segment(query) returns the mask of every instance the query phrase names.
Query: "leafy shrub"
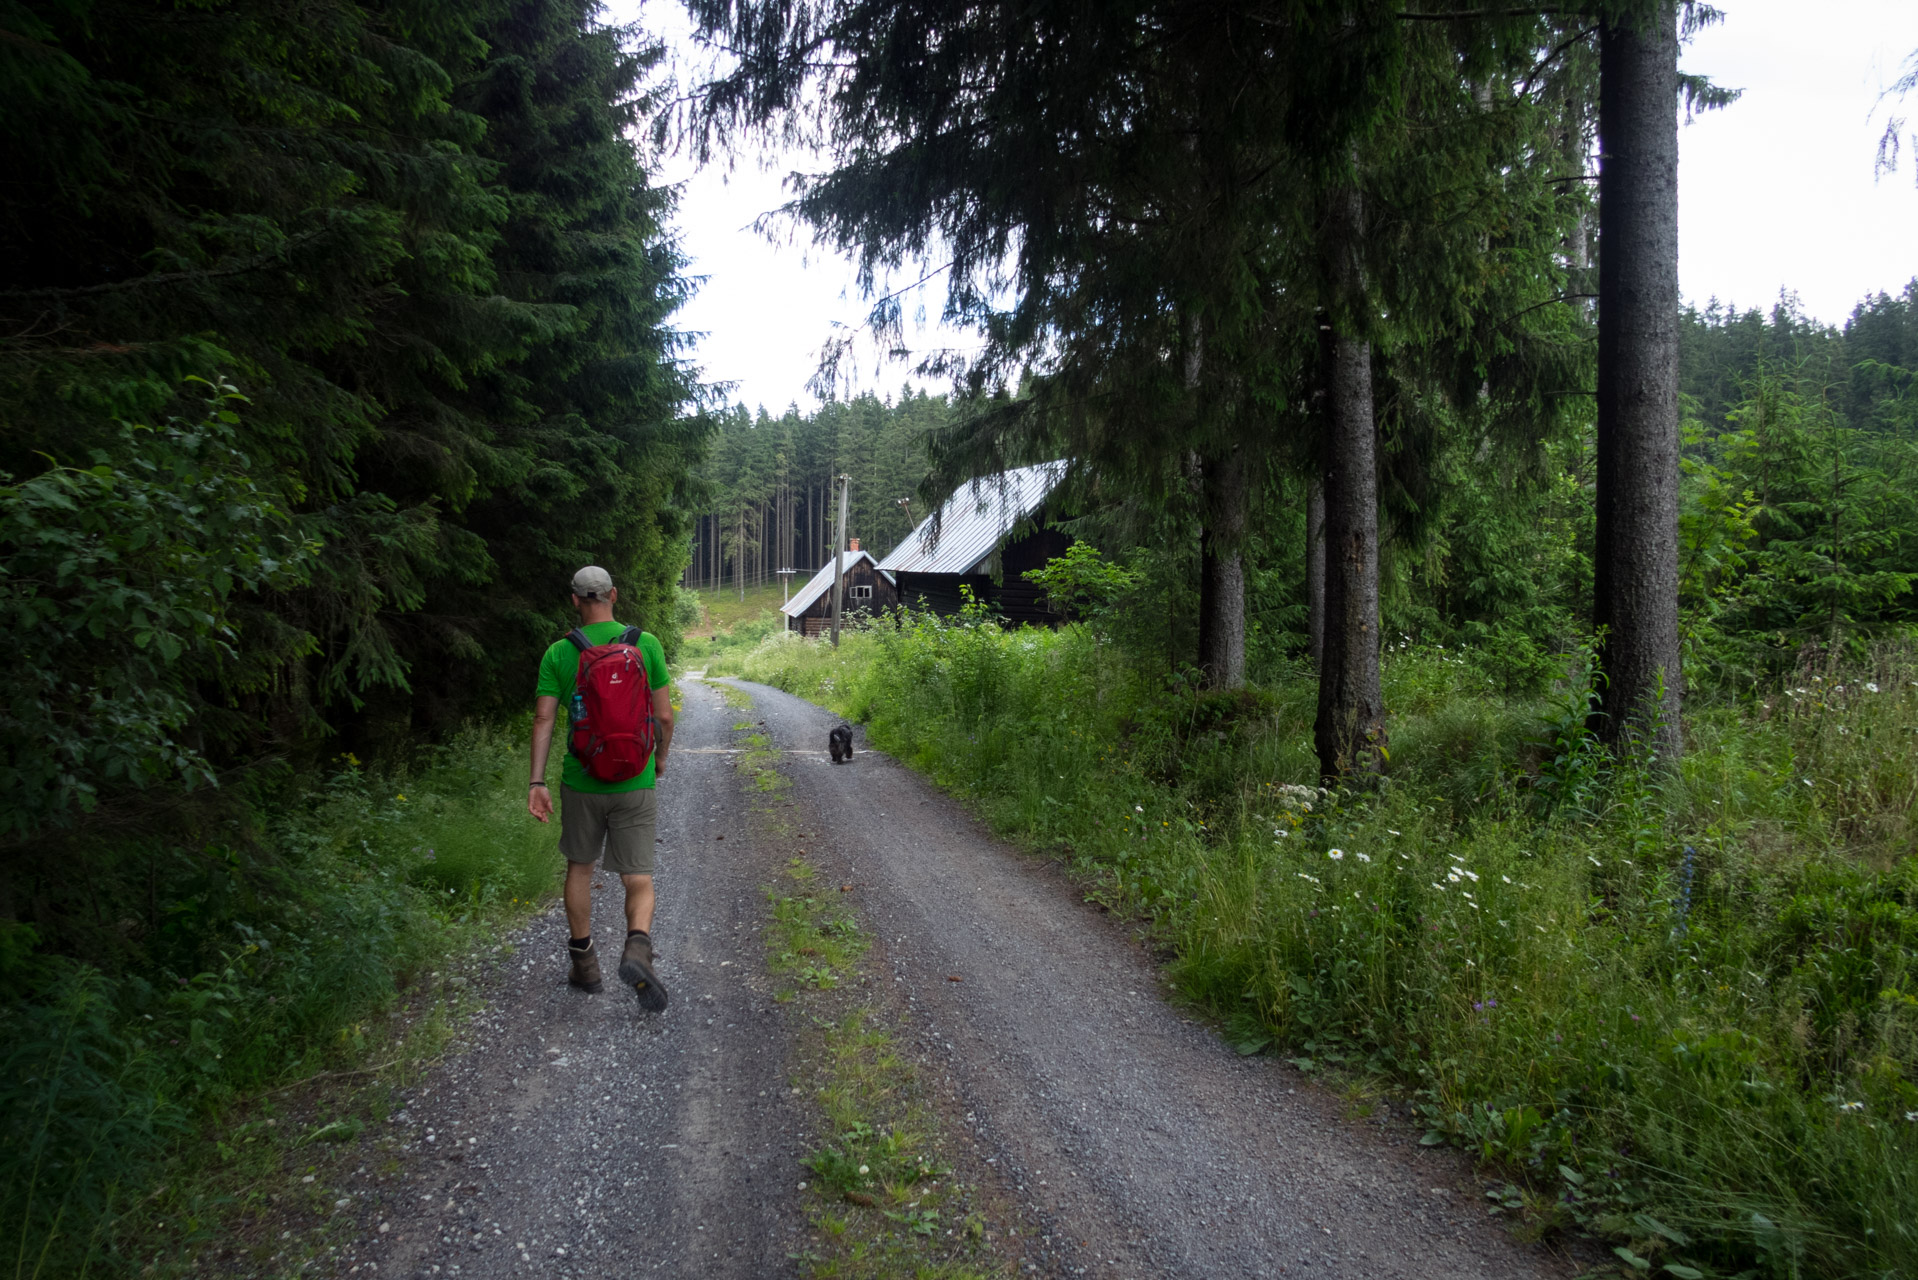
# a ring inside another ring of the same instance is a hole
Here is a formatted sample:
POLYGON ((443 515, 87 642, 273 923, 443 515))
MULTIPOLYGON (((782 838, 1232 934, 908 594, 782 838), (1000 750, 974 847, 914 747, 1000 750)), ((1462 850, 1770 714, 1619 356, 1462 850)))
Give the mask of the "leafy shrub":
POLYGON ((243 667, 226 611, 237 592, 289 586, 305 578, 315 548, 294 535, 289 518, 249 475, 250 461, 235 445, 235 392, 219 387, 202 422, 126 427, 116 453, 96 451, 91 468, 54 466, 23 482, 0 472, 0 661, 10 674, 0 712, 0 786, 10 799, 0 816, 0 835, 22 835, 95 804, 101 793, 176 779, 188 787, 213 779, 204 752, 180 731, 204 709, 200 686, 235 688, 243 667))

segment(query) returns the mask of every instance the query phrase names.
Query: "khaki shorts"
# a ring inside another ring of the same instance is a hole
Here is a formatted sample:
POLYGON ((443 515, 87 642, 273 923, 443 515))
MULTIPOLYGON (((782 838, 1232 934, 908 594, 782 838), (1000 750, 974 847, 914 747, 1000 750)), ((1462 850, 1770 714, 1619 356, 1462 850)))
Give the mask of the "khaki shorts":
POLYGON ((561 828, 559 848, 569 862, 590 864, 599 861, 603 850, 605 869, 620 875, 652 875, 655 863, 654 853, 657 818, 657 792, 652 787, 611 794, 584 793, 562 786, 560 810, 561 828))

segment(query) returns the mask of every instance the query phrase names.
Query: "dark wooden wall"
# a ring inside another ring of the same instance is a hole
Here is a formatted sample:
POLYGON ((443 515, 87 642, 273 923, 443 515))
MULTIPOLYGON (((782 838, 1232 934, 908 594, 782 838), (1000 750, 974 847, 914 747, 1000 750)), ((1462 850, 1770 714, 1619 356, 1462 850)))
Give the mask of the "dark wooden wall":
MULTIPOLYGON (((900 601, 897 589, 869 560, 861 560, 845 573, 841 583, 849 598, 844 603, 844 615, 858 609, 874 614, 896 606, 900 601), (871 586, 871 599, 854 600, 849 597, 854 586, 871 586)), ((811 635, 821 633, 817 623, 824 622, 829 629, 832 607, 832 592, 829 588, 800 617, 788 619, 787 628, 811 635)))
POLYGON ((1071 538, 1057 530, 1043 526, 1034 532, 1006 544, 999 553, 1002 572, 998 583, 986 574, 959 575, 953 574, 899 573, 898 594, 903 601, 915 607, 925 607, 944 616, 956 615, 962 607, 961 585, 970 587, 975 597, 986 602, 1011 625, 1058 627, 1065 619, 1047 608, 1042 590, 1023 579, 1025 571, 1042 568, 1048 561, 1064 554, 1071 544, 1071 538))

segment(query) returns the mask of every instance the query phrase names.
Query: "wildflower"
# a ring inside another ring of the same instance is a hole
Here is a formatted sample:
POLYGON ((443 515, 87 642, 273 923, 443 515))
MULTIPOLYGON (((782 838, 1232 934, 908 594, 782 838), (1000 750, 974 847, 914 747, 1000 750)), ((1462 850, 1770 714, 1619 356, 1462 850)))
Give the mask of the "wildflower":
POLYGON ((1878 685, 1874 682, 1867 681, 1863 686, 1868 693, 1876 694, 1880 691, 1878 685))
POLYGON ((1135 805, 1134 809, 1136 813, 1144 813, 1143 806, 1139 805, 1135 805))
POLYGON ((1510 884, 1514 883, 1509 876, 1501 875, 1500 879, 1503 883, 1510 884))
POLYGON ((1445 887, 1433 881, 1430 887, 1436 890, 1443 892, 1445 887))
POLYGON ((1344 856, 1344 851, 1340 849, 1335 848, 1328 850, 1327 854, 1328 858, 1335 861, 1342 860, 1344 856))
POLYGON ((1587 856, 1589 861, 1596 867, 1602 867, 1602 863, 1593 856, 1588 854, 1587 856))
POLYGON ((399 794, 394 798, 398 801, 404 802, 408 798, 403 794, 399 794))
POLYGON ((1387 829, 1387 833, 1392 836, 1396 837, 1401 835, 1401 832, 1391 829, 1387 829))
POLYGON ((1854 1113, 1863 1112, 1865 1104, 1861 1101, 1852 1101, 1840 1105, 1838 1109, 1843 1112, 1854 1113))
POLYGON ((1447 880, 1451 883, 1456 883, 1460 881, 1462 877, 1458 868, 1452 868, 1447 870, 1447 880))
POLYGON ((1355 852, 1355 856, 1360 862, 1369 863, 1372 861, 1369 856, 1361 852, 1355 852))
POLYGON ((1804 786, 1811 787, 1814 785, 1812 780, 1808 778, 1801 779, 1804 786))
POLYGON ((1297 874, 1299 878, 1306 879, 1316 884, 1321 883, 1318 878, 1306 873, 1301 872, 1297 874))
POLYGON ((1275 837, 1282 839, 1289 837, 1289 832, 1282 829, 1276 829, 1275 827, 1274 832, 1275 837))
POLYGON ((866 1175, 870 1173, 869 1166, 862 1164, 858 1171, 861 1176, 866 1175))
POLYGON ((1905 1112, 1905 1120, 1908 1122, 1918 1122, 1918 1110, 1905 1112))
POLYGON ((1460 869, 1464 875, 1475 883, 1479 880, 1479 876, 1474 872, 1468 869, 1461 867, 1460 869))

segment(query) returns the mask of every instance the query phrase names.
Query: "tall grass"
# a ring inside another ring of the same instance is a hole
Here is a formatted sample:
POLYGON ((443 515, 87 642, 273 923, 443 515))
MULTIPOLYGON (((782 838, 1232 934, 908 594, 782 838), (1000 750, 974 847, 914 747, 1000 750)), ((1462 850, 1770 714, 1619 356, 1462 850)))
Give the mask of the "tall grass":
POLYGON ((1070 855, 1108 902, 1154 920, 1185 994, 1215 1012, 1243 1052, 1281 1051, 1307 1069, 1396 1084, 1433 1141, 1463 1144, 1511 1180, 1490 1205, 1536 1232, 1582 1227, 1612 1241, 1624 1267, 1676 1274, 1918 1276, 1918 709, 1918 673, 1901 653, 1847 679, 1804 679, 1761 704, 1695 707, 1681 770, 1606 755, 1583 735, 1582 669, 1573 654, 1557 687, 1535 685, 1502 654, 1404 646, 1387 656, 1386 693, 1393 712, 1390 777, 1374 792, 1319 792, 1309 737, 1315 690, 1306 674, 1238 694, 1194 694, 1145 676, 1088 630, 1005 631, 976 616, 953 626, 922 617, 850 636, 841 649, 774 636, 746 659, 745 673, 867 720, 872 740, 975 801, 996 827, 1070 855))
POLYGON ((8 1241, 0 1267, 18 1279, 127 1271, 118 1223, 171 1165, 206 1159, 197 1137, 235 1099, 354 1060, 368 1047, 367 1017, 393 1001, 406 974, 457 949, 502 911, 532 904, 558 884, 553 833, 532 824, 523 811, 519 739, 491 732, 470 734, 404 774, 369 776, 352 763, 315 788, 285 796, 252 842, 187 851, 154 848, 157 928, 148 926, 113 972, 82 957, 36 954, 28 925, 9 925, 0 941, 0 1238, 8 1241))

